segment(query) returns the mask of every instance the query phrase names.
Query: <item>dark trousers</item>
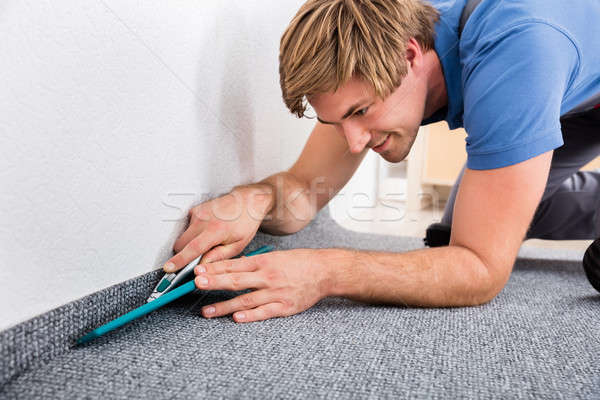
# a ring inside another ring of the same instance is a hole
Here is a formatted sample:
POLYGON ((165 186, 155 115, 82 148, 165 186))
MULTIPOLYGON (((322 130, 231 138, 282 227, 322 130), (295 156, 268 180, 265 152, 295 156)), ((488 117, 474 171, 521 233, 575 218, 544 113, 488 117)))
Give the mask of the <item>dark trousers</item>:
MULTIPOLYGON (((561 147, 554 150, 550 171, 545 190, 526 235, 526 239, 534 238, 558 240, 595 239, 600 237, 600 171, 578 171, 582 167, 600 154, 600 108, 561 119, 561 125, 564 143, 561 147)), ((450 193, 441 222, 451 225, 455 199, 466 165, 462 169, 450 193)))

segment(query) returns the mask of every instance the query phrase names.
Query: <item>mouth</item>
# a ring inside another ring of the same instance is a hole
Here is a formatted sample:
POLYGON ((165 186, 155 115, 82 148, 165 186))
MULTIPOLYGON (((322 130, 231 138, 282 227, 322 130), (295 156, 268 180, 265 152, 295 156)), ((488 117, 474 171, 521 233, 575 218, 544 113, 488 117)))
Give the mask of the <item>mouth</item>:
POLYGON ((382 141, 375 146, 372 147, 372 150, 378 153, 379 153, 386 150, 387 146, 389 143, 390 134, 389 134, 385 136, 385 137, 382 141))

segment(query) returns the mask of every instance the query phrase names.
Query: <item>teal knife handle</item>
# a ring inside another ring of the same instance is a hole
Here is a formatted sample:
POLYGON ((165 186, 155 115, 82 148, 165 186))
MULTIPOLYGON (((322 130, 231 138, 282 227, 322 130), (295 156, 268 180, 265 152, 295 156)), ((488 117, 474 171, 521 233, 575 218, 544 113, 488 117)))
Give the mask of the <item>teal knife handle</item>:
MULTIPOLYGON (((99 327, 77 340, 77 344, 82 344, 107 333, 122 326, 155 310, 187 294, 192 292, 197 288, 193 279, 184 284, 164 294, 156 299, 137 308, 99 327)), ((267 245, 245 255, 250 256, 264 253, 274 250, 273 246, 267 245)))
POLYGON ((101 326, 77 340, 77 344, 84 343, 120 327, 125 324, 133 320, 143 316, 195 290, 195 284, 193 279, 156 299, 137 308, 101 326))
POLYGON ((245 255, 246 257, 266 253, 271 251, 275 249, 274 248, 272 245, 265 245, 245 255))

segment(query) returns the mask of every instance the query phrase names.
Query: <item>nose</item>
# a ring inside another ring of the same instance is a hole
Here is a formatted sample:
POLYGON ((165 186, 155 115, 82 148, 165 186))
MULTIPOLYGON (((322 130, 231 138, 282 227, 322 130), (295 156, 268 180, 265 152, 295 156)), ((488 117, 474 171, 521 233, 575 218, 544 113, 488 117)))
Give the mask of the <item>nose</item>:
POLYGON ((359 124, 351 123, 342 126, 344 136, 348 144, 349 149, 351 153, 358 153, 362 152, 371 139, 371 134, 359 124))

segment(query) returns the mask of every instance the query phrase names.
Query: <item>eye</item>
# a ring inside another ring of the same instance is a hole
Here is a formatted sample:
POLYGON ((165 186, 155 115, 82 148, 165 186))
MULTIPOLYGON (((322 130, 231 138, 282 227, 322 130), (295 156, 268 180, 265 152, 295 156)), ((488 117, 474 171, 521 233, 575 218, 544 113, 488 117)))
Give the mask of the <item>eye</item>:
POLYGON ((356 112, 355 113, 354 115, 358 116, 362 116, 366 114, 369 108, 370 107, 366 107, 362 109, 361 109, 356 112))

